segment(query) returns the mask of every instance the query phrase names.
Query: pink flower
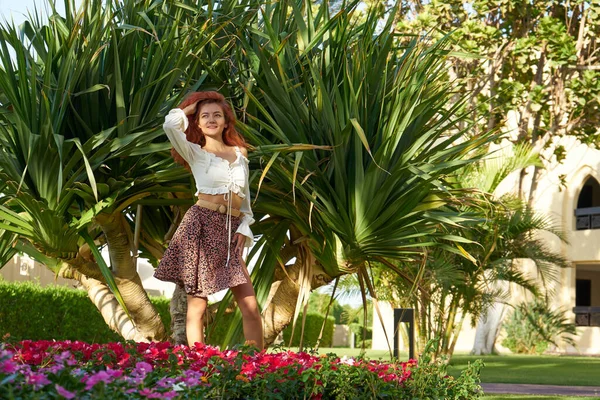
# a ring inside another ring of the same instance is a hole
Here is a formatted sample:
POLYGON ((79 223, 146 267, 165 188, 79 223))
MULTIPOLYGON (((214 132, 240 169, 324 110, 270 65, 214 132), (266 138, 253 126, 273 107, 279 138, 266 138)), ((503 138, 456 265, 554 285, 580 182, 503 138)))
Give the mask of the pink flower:
POLYGON ((67 390, 61 386, 57 384, 56 383, 55 387, 58 394, 68 400, 75 398, 76 394, 67 390))
POLYGON ((100 371, 96 373, 89 376, 86 376, 80 381, 86 384, 86 390, 90 390, 93 387, 100 382, 107 384, 111 382, 116 378, 122 376, 122 371, 108 369, 105 371, 100 371))
POLYGON ((149 372, 152 372, 153 368, 151 364, 142 361, 137 363, 133 372, 142 376, 146 376, 149 372))
POLYGON ((148 398, 161 398, 163 397, 163 393, 155 392, 148 388, 143 388, 139 393, 139 395, 148 398))
POLYGON ((9 359, 2 361, 0 361, 0 373, 6 374, 8 375, 12 374, 17 371, 17 365, 13 360, 9 359))
POLYGON ((32 385, 35 389, 38 389, 42 387, 51 383, 45 375, 41 373, 37 373, 33 372, 26 376, 26 384, 32 385))

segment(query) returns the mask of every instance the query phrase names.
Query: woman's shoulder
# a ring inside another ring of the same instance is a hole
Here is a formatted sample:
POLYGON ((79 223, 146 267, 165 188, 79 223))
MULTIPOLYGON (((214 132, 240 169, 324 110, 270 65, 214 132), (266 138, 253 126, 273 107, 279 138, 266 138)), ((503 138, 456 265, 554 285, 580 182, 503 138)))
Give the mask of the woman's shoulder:
POLYGON ((247 148, 246 148, 242 146, 238 146, 236 145, 237 146, 233 146, 235 150, 236 154, 241 154, 243 157, 247 158, 248 154, 247 148))
POLYGON ((247 158, 248 154, 247 148, 243 147, 235 146, 237 152, 238 150, 243 156, 247 158))

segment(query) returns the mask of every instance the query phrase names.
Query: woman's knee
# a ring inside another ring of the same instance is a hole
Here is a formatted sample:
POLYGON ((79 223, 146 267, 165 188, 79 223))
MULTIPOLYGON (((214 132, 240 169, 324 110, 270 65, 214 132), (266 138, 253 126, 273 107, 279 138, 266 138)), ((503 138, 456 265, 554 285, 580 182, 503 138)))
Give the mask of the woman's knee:
POLYGON ((204 310, 190 309, 189 307, 186 316, 188 320, 202 320, 202 319, 204 316, 204 310))
POLYGON ((202 319, 206 310, 207 303, 205 299, 199 298, 188 298, 187 313, 187 319, 202 319))
POLYGON ((240 310, 242 314, 243 318, 248 319, 256 320, 260 320, 261 318, 257 303, 255 300, 253 301, 249 299, 243 299, 247 301, 239 302, 240 310))

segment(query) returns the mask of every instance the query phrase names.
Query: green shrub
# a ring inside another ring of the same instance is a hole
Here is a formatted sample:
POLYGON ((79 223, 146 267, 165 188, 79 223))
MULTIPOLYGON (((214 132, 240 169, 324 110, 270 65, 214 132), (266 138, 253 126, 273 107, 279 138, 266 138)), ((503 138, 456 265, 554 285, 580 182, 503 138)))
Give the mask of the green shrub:
MULTIPOLYGON (((317 314, 307 313, 304 331, 304 335, 303 346, 313 347, 316 345, 324 320, 324 316, 317 314)), ((332 347, 335 318, 332 317, 328 317, 320 344, 320 347, 332 347)), ((302 314, 300 314, 297 321, 294 333, 294 338, 291 345, 295 347, 299 346, 300 340, 300 336, 302 329, 302 314)), ((283 332, 284 344, 287 346, 291 337, 292 327, 291 323, 283 332)))
POLYGON ((518 305, 508 316, 503 325, 506 336, 501 344, 513 352, 523 354, 540 354, 547 350, 549 344, 557 345, 556 341, 560 336, 569 343, 575 345, 573 337, 577 334, 576 329, 574 324, 569 323, 562 310, 550 310, 546 302, 540 300, 536 300, 532 302, 524 302, 518 305))
MULTIPOLYGON (((63 287, 43 287, 29 282, 15 283, 0 281, 0 337, 10 333, 11 340, 78 340, 93 343, 102 343, 113 342, 123 340, 120 336, 108 328, 98 310, 89 299, 85 291, 63 287)), ((157 309, 166 328, 170 328, 169 300, 164 298, 150 298, 157 309)))
POLYGON ((437 339, 429 341, 426 345, 425 348, 418 360, 417 366, 412 371, 411 378, 404 383, 404 388, 406 392, 406 399, 444 399, 465 400, 478 399, 482 397, 482 392, 480 384, 480 373, 481 369, 484 365, 481 359, 476 360, 465 368, 458 377, 450 376, 447 371, 448 364, 445 359, 434 359, 435 349, 438 348, 437 339))

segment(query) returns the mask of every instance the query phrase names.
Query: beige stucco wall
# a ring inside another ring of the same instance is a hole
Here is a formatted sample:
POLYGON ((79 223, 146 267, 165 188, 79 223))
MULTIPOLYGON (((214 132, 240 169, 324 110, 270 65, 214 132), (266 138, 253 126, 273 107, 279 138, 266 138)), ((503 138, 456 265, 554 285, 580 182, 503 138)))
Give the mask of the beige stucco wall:
POLYGON ((394 328, 393 319, 393 310, 391 305, 389 302, 379 301, 378 304, 381 315, 381 320, 378 315, 377 310, 373 309, 373 316, 372 349, 379 350, 384 350, 393 349, 394 328))
POLYGON ((56 285, 75 287, 75 281, 65 279, 58 277, 56 277, 54 273, 43 265, 24 255, 15 255, 0 271, 0 275, 5 280, 11 282, 23 282, 28 281, 40 284, 41 286, 56 285))
MULTIPOLYGON (((563 230, 567 237, 568 243, 563 243, 552 234, 541 234, 542 239, 546 241, 549 247, 560 253, 572 263, 570 267, 557 272, 557 281, 549 283, 551 306, 566 310, 566 315, 574 322, 575 316, 571 309, 575 306, 575 278, 589 276, 591 266, 596 266, 600 270, 600 229, 575 231, 575 211, 580 192, 587 178, 591 176, 600 182, 600 151, 582 144, 571 138, 562 138, 557 142, 565 147, 567 157, 559 164, 551 153, 542 151, 548 168, 542 171, 532 205, 540 213, 552 218, 563 230)), ((592 354, 600 354, 600 327, 578 327, 577 347, 573 347, 563 343, 556 351, 569 353, 592 354)), ((456 351, 467 352, 473 348, 475 330, 471 328, 467 317, 457 344, 456 351)), ((517 193, 519 174, 515 173, 507 178, 494 194, 499 195, 509 192, 517 193)), ((592 304, 600 306, 600 273, 592 276, 592 304)), ((521 288, 511 287, 509 304, 517 304, 529 297, 521 288)), ((382 335, 380 324, 375 322, 373 332, 373 347, 386 345, 385 339, 382 335)), ((537 273, 533 263, 524 261, 522 265, 523 270, 535 277, 537 273)), ((529 168, 522 187, 527 193, 530 187, 533 168, 529 168)), ((393 313, 390 307, 386 318, 390 320, 388 330, 393 332, 393 313)), ((499 153, 510 153, 510 144, 505 141, 499 153)), ((509 351, 499 346, 500 351, 509 351)))
MULTIPOLYGON (((544 212, 558 220, 567 234, 568 244, 561 244, 556 238, 548 238, 548 243, 563 254, 572 263, 572 267, 567 270, 561 271, 559 282, 554 285, 555 294, 551 301, 554 306, 567 310, 567 314, 573 322, 575 316, 571 310, 575 305, 575 278, 589 273, 580 269, 584 266, 597 265, 600 271, 600 229, 575 231, 575 217, 574 212, 577 206, 578 197, 585 182, 590 176, 600 181, 600 151, 581 144, 572 139, 564 139, 560 142, 565 145, 567 156, 563 163, 545 171, 540 182, 535 204, 537 210, 544 212), (563 175, 566 186, 561 187, 559 177, 563 175), (577 271, 578 265, 582 267, 577 271)), ((598 354, 600 349, 600 327, 578 327, 579 334, 576 348, 563 343, 558 350, 563 352, 589 354, 598 354)), ((594 289, 594 283, 592 283, 592 302, 600 301, 600 292, 594 289)))
MULTIPOLYGON (((19 282, 28 281, 37 283, 42 286, 59 285, 73 287, 78 287, 78 282, 57 277, 54 273, 43 265, 31 259, 25 255, 15 255, 0 271, 0 275, 5 280, 11 282, 19 282)), ((155 296, 164 296, 170 299, 175 288, 175 284, 158 280, 153 277, 154 268, 146 259, 139 259, 137 265, 137 269, 144 287, 149 294, 155 296)), ((103 256, 108 263, 108 254, 104 251, 103 256)))
MULTIPOLYGON (((568 243, 561 242, 556 236, 549 234, 539 234, 553 250, 560 252, 572 265, 568 268, 558 271, 558 281, 549 283, 551 305, 566 311, 566 315, 573 321, 575 317, 571 310, 575 305, 575 281, 577 276, 581 276, 581 271, 577 272, 577 265, 597 265, 600 271, 600 230, 575 230, 575 211, 579 195, 586 180, 591 176, 600 182, 600 151, 582 144, 572 138, 562 138, 556 143, 565 146, 566 158, 560 163, 556 162, 555 157, 548 151, 542 153, 548 167, 542 171, 534 197, 533 206, 538 212, 551 218, 566 234, 568 243)), ((578 339, 576 349, 563 343, 557 351, 590 354, 597 354, 600 348, 600 327, 581 327, 577 329, 581 334, 578 339)), ((515 174, 502 185, 503 191, 516 193, 519 175, 515 174)), ((525 298, 525 293, 513 289, 510 303, 516 304, 525 298)), ((533 168, 528 168, 523 187, 527 194, 530 187, 533 168)), ((593 301, 600 300, 600 284, 596 284, 597 291, 593 290, 593 301)), ((536 274, 532 263, 525 262, 524 269, 530 273, 536 274)))
POLYGON ((334 331, 332 341, 332 347, 349 347, 354 348, 354 336, 350 329, 349 325, 334 324, 334 331))

